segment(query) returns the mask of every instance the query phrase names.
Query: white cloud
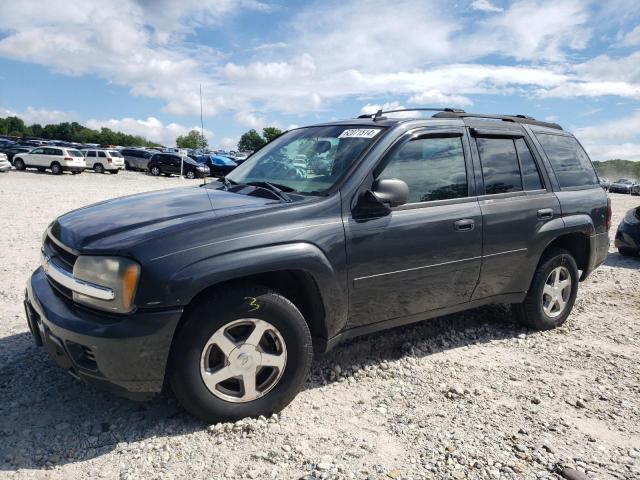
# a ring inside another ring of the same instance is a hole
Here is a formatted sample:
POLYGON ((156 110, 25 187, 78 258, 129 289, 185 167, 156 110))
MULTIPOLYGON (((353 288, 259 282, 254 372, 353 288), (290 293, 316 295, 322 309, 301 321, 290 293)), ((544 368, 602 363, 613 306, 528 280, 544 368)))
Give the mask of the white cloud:
POLYGON ((640 45, 640 25, 637 25, 633 30, 624 35, 622 40, 622 44, 628 46, 635 46, 640 45))
POLYGON ((58 110, 36 109, 30 106, 29 106, 23 111, 17 111, 0 107, 0 118, 11 116, 15 116, 20 118, 28 125, 37 123, 43 125, 68 121, 73 121, 77 119, 77 115, 71 112, 69 112, 58 110))
MULTIPOLYGON (((191 130, 200 130, 199 126, 188 127, 175 123, 164 124, 158 119, 154 117, 149 117, 146 119, 138 119, 130 118, 99 120, 100 119, 92 119, 85 122, 86 126, 93 129, 99 129, 103 127, 109 128, 115 131, 119 131, 133 135, 140 135, 147 139, 164 145, 171 146, 175 146, 175 141, 178 136, 187 134, 191 130)), ((210 145, 213 137, 213 133, 205 128, 204 133, 210 145)))
POLYGON ((475 10, 486 12, 501 12, 505 10, 501 7, 496 6, 488 0, 475 0, 471 2, 470 7, 475 10))
POLYGON ((411 96, 408 101, 413 104, 430 105, 462 106, 472 105, 473 101, 467 97, 460 95, 454 95, 446 94, 437 89, 431 89, 421 93, 411 96))
POLYGON ((265 118, 254 114, 250 112, 239 112, 234 115, 234 120, 240 125, 248 127, 259 130, 267 124, 265 118))
POLYGON ((576 137, 584 144, 587 151, 593 160, 605 160, 615 158, 619 158, 633 160, 640 160, 640 110, 637 110, 627 117, 616 120, 609 121, 590 126, 575 129, 576 137))
POLYGON ((235 150, 237 147, 239 138, 229 137, 225 137, 221 139, 220 143, 220 147, 225 150, 235 150))
POLYGON ((254 47, 254 50, 258 51, 280 49, 288 47, 288 44, 284 42, 275 42, 273 43, 264 43, 254 47))

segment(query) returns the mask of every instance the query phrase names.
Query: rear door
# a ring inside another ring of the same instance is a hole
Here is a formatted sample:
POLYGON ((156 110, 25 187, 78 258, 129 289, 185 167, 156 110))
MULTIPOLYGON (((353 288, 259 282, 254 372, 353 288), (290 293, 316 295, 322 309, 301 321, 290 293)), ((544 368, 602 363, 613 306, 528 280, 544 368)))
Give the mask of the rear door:
POLYGON ((387 320, 397 319, 469 301, 479 276, 482 244, 482 222, 480 208, 474 193, 473 173, 467 137, 463 128, 431 129, 412 130, 401 138, 373 171, 373 179, 398 178, 409 185, 409 199, 407 204, 392 209, 391 213, 378 217, 362 219, 352 212, 345 225, 349 266, 350 300, 349 327, 356 327, 387 320))
POLYGON ((92 150, 87 152, 86 162, 88 168, 93 168, 97 158, 96 151, 92 150))
POLYGON ((46 164, 45 162, 47 157, 45 157, 45 148, 42 147, 31 150, 29 154, 25 156, 25 164, 28 166, 42 166, 46 164))
POLYGON ((548 176, 541 167, 542 163, 531 141, 520 127, 509 130, 471 128, 472 142, 478 180, 482 184, 483 194, 478 198, 483 220, 483 254, 480 278, 472 298, 474 300, 503 294, 516 293, 527 290, 539 256, 541 231, 546 223, 561 217, 559 202, 552 190, 548 176))

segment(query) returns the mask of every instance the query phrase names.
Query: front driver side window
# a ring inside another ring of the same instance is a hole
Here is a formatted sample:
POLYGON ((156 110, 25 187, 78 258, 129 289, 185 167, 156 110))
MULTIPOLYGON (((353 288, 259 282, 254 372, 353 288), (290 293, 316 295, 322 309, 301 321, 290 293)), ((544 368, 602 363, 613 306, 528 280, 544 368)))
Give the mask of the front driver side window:
POLYGON ((468 189, 465 161, 461 135, 452 137, 435 137, 421 138, 409 141, 393 152, 389 160, 383 167, 382 171, 377 175, 377 179, 389 179, 393 178, 403 180, 409 187, 408 203, 415 203, 464 197, 468 196, 468 189))

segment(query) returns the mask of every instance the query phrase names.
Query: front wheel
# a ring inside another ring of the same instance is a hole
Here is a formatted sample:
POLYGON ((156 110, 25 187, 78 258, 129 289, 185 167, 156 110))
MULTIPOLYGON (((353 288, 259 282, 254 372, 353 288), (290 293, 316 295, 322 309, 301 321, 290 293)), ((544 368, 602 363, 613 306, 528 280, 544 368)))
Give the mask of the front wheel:
POLYGON ((103 174, 105 170, 103 165, 99 163, 96 163, 93 168, 95 172, 96 173, 103 174))
POLYGON ((26 169, 26 166, 24 162, 21 158, 18 158, 14 160, 14 166, 16 169, 17 170, 22 171, 26 169))
POLYGON ((517 320, 528 327, 538 330, 546 330, 558 327, 564 323, 572 310, 577 294, 579 278, 578 269, 574 258, 568 251, 561 249, 552 249, 543 255, 537 268, 530 288, 525 299, 522 304, 512 305, 517 320))
POLYGON ((154 166, 152 168, 151 166, 150 173, 154 176, 159 176, 161 173, 160 167, 154 166))
POLYGON ((50 168, 53 174, 56 175, 61 175, 63 172, 62 168, 60 164, 56 162, 55 162, 51 164, 50 168))
POLYGON ((300 311, 285 297, 266 288, 256 287, 235 290, 199 300, 187 314, 186 322, 178 333, 170 356, 169 377, 174 393, 185 409, 206 422, 225 421, 276 413, 288 405, 301 389, 308 372, 312 356, 312 342, 308 327, 300 311))
POLYGON ((186 176, 187 179, 195 179, 196 177, 196 175, 194 171, 190 170, 188 171, 187 171, 185 176, 186 176))

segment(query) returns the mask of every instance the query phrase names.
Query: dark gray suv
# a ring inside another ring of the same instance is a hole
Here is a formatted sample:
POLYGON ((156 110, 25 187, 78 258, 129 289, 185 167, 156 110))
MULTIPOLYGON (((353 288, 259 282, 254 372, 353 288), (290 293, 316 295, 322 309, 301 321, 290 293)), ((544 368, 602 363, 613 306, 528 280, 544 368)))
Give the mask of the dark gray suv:
POLYGON ((41 265, 28 281, 25 303, 29 325, 37 344, 44 345, 57 363, 77 377, 134 398, 147 398, 168 383, 186 409, 208 422, 278 412, 295 397, 306 377, 314 349, 323 352, 350 337, 493 303, 511 303, 517 319, 533 329, 550 329, 562 324, 571 312, 580 281, 605 260, 612 212, 588 156, 577 140, 559 126, 522 116, 487 116, 446 109, 428 118, 391 118, 388 113, 290 130, 262 148, 220 182, 148 193, 107 201, 62 215, 49 226, 43 238, 41 265))

